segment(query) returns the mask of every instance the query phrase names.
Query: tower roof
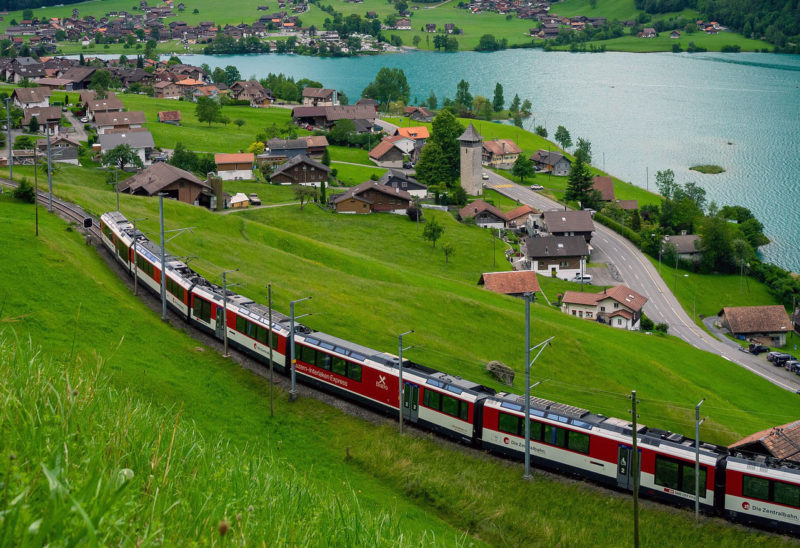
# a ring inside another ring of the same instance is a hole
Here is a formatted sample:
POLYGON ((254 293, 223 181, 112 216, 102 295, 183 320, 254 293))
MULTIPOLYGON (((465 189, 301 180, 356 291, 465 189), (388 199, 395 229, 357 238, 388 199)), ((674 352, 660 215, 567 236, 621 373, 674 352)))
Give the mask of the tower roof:
POLYGON ((483 138, 477 131, 471 122, 464 132, 458 139, 459 141, 466 142, 482 142, 483 138))

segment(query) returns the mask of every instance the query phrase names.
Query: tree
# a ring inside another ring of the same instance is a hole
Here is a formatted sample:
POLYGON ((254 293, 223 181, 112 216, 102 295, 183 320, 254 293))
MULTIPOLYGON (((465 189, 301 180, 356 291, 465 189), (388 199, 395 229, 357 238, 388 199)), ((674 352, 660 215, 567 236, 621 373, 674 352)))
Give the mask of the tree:
POLYGON ((309 202, 317 197, 318 193, 318 189, 313 186, 308 186, 297 184, 292 185, 295 197, 299 200, 300 204, 300 210, 302 210, 305 202, 309 202))
POLYGON ((556 131, 554 136, 556 141, 560 144, 563 149, 566 149, 572 145, 572 141, 569 133, 567 129, 563 126, 559 125, 556 131))
POLYGON ((89 89, 95 90, 98 94, 98 96, 105 96, 106 93, 111 85, 111 80, 112 80, 110 72, 106 70, 98 70, 93 73, 89 86, 89 89))
POLYGON ((400 68, 391 68, 383 67, 378 72, 374 81, 367 85, 362 94, 363 97, 375 99, 382 105, 387 106, 390 102, 397 101, 401 101, 407 104, 410 98, 410 87, 407 81, 404 71, 400 68))
POLYGON ((23 20, 27 20, 29 21, 33 19, 33 10, 29 8, 27 8, 23 10, 22 14, 22 18, 23 20))
POLYGON ((321 180, 319 191, 320 201, 323 205, 327 203, 327 189, 326 180, 321 180))
POLYGON ((227 74, 222 67, 216 67, 211 74, 211 77, 214 83, 223 83, 227 84, 227 74))
POLYGON ((657 172, 655 178, 655 185, 659 192, 665 199, 669 200, 673 198, 679 185, 675 182, 674 173, 670 168, 666 170, 657 172))
POLYGON ((245 120, 241 119, 236 119, 232 122, 239 128, 241 128, 246 123, 245 120))
POLYGON ((421 156, 416 168, 418 178, 430 186, 441 184, 450 189, 454 188, 460 176, 460 144, 457 139, 463 133, 464 128, 448 110, 442 110, 434 119, 431 130, 431 136, 426 145, 422 150, 421 156))
POLYGON ((436 110, 438 106, 438 99, 432 89, 427 100, 427 104, 428 108, 432 110, 436 110))
POLYGON ((501 42, 498 42, 495 37, 491 34, 485 34, 480 37, 478 45, 475 48, 476 51, 496 51, 501 49, 501 42))
POLYGON ((207 97, 199 97, 196 104, 195 113, 199 122, 207 122, 210 127, 212 122, 217 122, 222 120, 222 106, 211 98, 207 97))
POLYGON ((16 199, 20 200, 26 203, 35 203, 36 198, 33 186, 31 185, 26 177, 23 177, 18 187, 12 191, 12 196, 16 199))
POLYGON ((459 47, 458 41, 454 36, 449 36, 445 39, 444 48, 446 52, 453 52, 458 51, 459 47))
POLYGON ((491 120, 493 110, 492 105, 487 98, 479 95, 474 97, 472 108, 473 112, 477 118, 487 120, 491 120))
POLYGON ((440 225, 435 217, 429 220, 425 225, 422 235, 425 240, 432 242, 434 249, 437 240, 440 239, 444 231, 444 227, 440 225))
POLYGON ((638 209, 634 209, 631 215, 631 229, 638 233, 641 229, 641 217, 638 209))
POLYGON ((227 65, 224 70, 226 75, 226 82, 228 86, 232 85, 236 82, 242 79, 239 71, 237 67, 233 65, 227 65))
POLYGON ((451 177, 447 164, 447 160, 444 152, 439 144, 429 140, 425 147, 423 148, 416 166, 416 175, 419 180, 430 187, 436 185, 446 185, 446 183, 451 177))
POLYGON ((577 155, 569 175, 565 196, 565 201, 576 201, 581 202, 583 206, 590 196, 593 185, 592 176, 581 155, 577 155))
POLYGON ((335 124, 332 130, 330 131, 329 136, 334 144, 348 144, 351 136, 356 132, 356 128, 354 122, 348 119, 340 119, 335 124))
POLYGON ((532 160, 524 154, 520 154, 514 164, 512 170, 512 174, 520 178, 523 185, 526 177, 535 177, 535 166, 532 160))
POLYGON ((255 141, 248 146, 246 150, 247 152, 252 153, 257 155, 263 153, 265 146, 264 142, 259 141, 255 141))
POLYGON ((418 47, 420 43, 421 39, 419 35, 415 35, 412 40, 412 43, 414 47, 418 47))
POLYGON ((176 143, 172 156, 170 158, 168 163, 179 168, 191 172, 195 172, 197 165, 197 155, 187 149, 180 141, 176 143))
POLYGON ((521 116, 518 112, 514 112, 512 116, 513 123, 515 127, 522 128, 523 128, 523 121, 521 116))
POLYGON ((461 110, 468 111, 472 108, 473 102, 473 98, 469 91, 469 83, 463 79, 457 84, 457 89, 455 99, 455 105, 461 110))
POLYGON ((527 116, 531 114, 532 110, 532 105, 531 100, 527 99, 522 102, 521 111, 523 115, 527 116))
POLYGON ((535 128, 535 133, 540 136, 544 138, 547 138, 548 134, 547 129, 543 126, 540 125, 535 128))
POLYGON ((503 89, 502 85, 498 82, 495 87, 493 100, 492 105, 495 112, 499 112, 503 110, 505 101, 503 95, 503 89))
POLYGON ((131 165, 139 168, 143 168, 143 162, 135 150, 133 150, 129 144, 121 144, 108 151, 102 155, 102 164, 116 167, 120 170, 124 170, 126 166, 131 165))
POLYGON ((331 161, 330 154, 327 148, 327 146, 324 150, 321 160, 321 163, 326 166, 330 166, 331 161))
POLYGON ((578 138, 577 143, 576 157, 578 154, 582 155, 584 162, 590 165, 592 160, 591 146, 591 142, 586 139, 582 138, 578 138))
POLYGON ((732 245, 733 236, 730 223, 719 215, 705 217, 700 224, 700 234, 703 251, 701 261, 704 270, 711 272, 730 272, 735 270, 736 266, 732 245))
POLYGON ((156 40, 151 38, 147 41, 145 45, 144 56, 147 59, 153 59, 157 56, 156 52, 157 44, 156 40))
POLYGON ((28 127, 28 132, 36 134, 39 130, 39 126, 38 117, 36 116, 31 116, 31 118, 28 127))
POLYGON ((449 257, 454 254, 455 254, 455 245, 451 242, 447 242, 449 243, 444 244, 442 248, 443 251, 445 256, 446 261, 446 265, 449 261, 449 257))
POLYGON ((515 95, 509 108, 510 112, 519 112, 521 102, 518 94, 515 94, 515 95))

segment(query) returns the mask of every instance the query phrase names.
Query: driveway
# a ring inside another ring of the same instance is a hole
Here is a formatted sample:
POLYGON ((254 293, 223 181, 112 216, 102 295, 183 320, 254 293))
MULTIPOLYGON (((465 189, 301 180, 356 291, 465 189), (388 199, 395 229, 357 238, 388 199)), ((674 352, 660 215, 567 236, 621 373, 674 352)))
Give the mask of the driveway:
POLYGON ((68 112, 63 113, 74 129, 76 131, 73 133, 69 133, 70 137, 77 139, 79 141, 88 141, 88 136, 86 132, 83 127, 84 125, 76 116, 69 111, 68 112))
MULTIPOLYGON (((649 299, 643 310, 647 316, 657 323, 669 324, 669 333, 682 339, 695 347, 721 356, 725 359, 749 370, 785 389, 794 391, 800 388, 800 378, 785 370, 774 368, 765 360, 752 355, 739 352, 702 330, 682 308, 663 279, 648 258, 628 240, 601 224, 595 222, 595 229, 591 244, 597 254, 592 257, 606 256, 609 260, 609 268, 618 271, 620 281, 649 299)), ((493 189, 510 198, 544 211, 565 208, 565 206, 491 171, 487 171, 489 178, 485 183, 486 187, 493 189)))

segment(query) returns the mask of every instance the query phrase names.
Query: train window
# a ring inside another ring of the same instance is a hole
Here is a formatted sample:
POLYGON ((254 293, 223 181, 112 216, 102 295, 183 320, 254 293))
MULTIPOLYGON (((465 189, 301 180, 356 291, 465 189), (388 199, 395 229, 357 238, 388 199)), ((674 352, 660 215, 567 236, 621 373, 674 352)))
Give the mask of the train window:
POLYGON ((439 410, 441 406, 441 394, 437 392, 426 390, 425 395, 424 402, 427 407, 434 409, 439 410))
POLYGON ((337 357, 332 357, 332 371, 337 374, 342 376, 346 376, 347 364, 344 359, 337 357))
POLYGON ((679 473, 680 463, 679 461, 665 458, 660 456, 656 456, 655 473, 655 484, 669 488, 678 489, 680 477, 679 473))
POLYGON ((499 431, 515 435, 520 435, 521 431, 521 418, 504 413, 499 413, 498 426, 499 431))
POLYGON ((463 401, 459 401, 459 418, 463 420, 468 420, 468 409, 469 405, 468 403, 463 401))
POLYGON ((183 301, 184 297, 184 288, 175 281, 168 277, 167 278, 167 288, 168 292, 177 298, 183 301))
POLYGON ((544 424, 545 432, 544 439, 545 443, 551 444, 560 447, 566 447, 566 431, 561 428, 547 424, 544 424))
POLYGON ((358 364, 349 363, 348 368, 347 377, 355 381, 361 382, 362 378, 362 366, 358 364))
POLYGON ((331 370, 331 356, 322 352, 317 352, 317 361, 316 366, 322 368, 326 370, 331 370))
POLYGON ((268 338, 268 333, 267 328, 256 324, 256 340, 260 343, 266 345, 268 338))
POLYGON ((531 439, 539 441, 542 439, 543 425, 542 423, 532 420, 530 422, 530 435, 531 439))
POLYGON ((152 278, 155 278, 154 271, 154 266, 143 258, 137 254, 136 261, 137 267, 140 271, 145 273, 152 278))
POLYGON ((589 435, 573 431, 568 432, 568 448, 571 450, 586 454, 589 454, 590 437, 589 435))
POLYGON ((248 321, 243 318, 238 316, 236 316, 236 328, 235 326, 236 331, 240 332, 241 333, 246 334, 247 330, 247 325, 248 321))
POLYGON ((113 234, 109 226, 104 223, 102 223, 102 231, 106 238, 110 240, 113 240, 113 234))
POLYGON ((762 500, 769 500, 769 480, 757 477, 744 475, 743 478, 742 492, 745 497, 761 499, 762 500))
POLYGON ((800 507, 800 487, 779 482, 773 482, 773 500, 777 503, 796 507, 800 507))
POLYGON ((459 416, 459 400, 449 396, 442 395, 442 405, 441 409, 443 412, 452 416, 459 416))
POLYGON ((271 345, 273 349, 277 349, 278 347, 278 335, 273 330, 272 335, 272 345, 271 345))
POLYGON ((310 365, 315 365, 316 351, 310 348, 300 345, 296 345, 295 352, 296 350, 296 358, 310 365))
MULTIPOLYGON (((695 494, 695 464, 683 463, 681 465, 681 477, 682 481, 680 490, 690 494, 695 494)), ((700 492, 704 497, 704 486, 706 486, 706 471, 704 467, 700 467, 700 476, 699 480, 700 492)))
POLYGON ((211 304, 203 299, 196 297, 194 299, 194 316, 199 319, 207 323, 210 323, 211 313, 211 304))

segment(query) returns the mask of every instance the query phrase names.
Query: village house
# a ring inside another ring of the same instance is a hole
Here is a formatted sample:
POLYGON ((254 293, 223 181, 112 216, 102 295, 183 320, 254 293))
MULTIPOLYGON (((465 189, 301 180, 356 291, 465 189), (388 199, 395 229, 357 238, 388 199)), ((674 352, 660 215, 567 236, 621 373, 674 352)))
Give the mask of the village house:
POLYGON ((401 136, 386 137, 374 147, 369 153, 370 160, 380 167, 393 168, 402 168, 405 157, 413 150, 414 144, 412 140, 401 136), (410 151, 406 150, 410 147, 410 151))
POLYGON ((435 116, 431 111, 424 107, 418 107, 414 106, 412 107, 406 107, 405 111, 405 115, 410 119, 419 122, 431 123, 435 116))
POLYGON ((240 192, 235 194, 230 200, 230 207, 233 209, 241 209, 248 208, 250 204, 250 201, 246 194, 240 192))
POLYGON ((495 139, 482 141, 482 164, 494 167, 511 167, 523 151, 510 139, 495 139))
POLYGON ((125 110, 124 105, 121 100, 114 96, 110 96, 105 99, 93 100, 89 101, 86 111, 90 119, 94 120, 96 115, 100 113, 121 112, 125 110))
POLYGON ((396 21, 395 25, 395 29, 398 30, 411 30, 411 23, 410 19, 405 18, 401 18, 396 21))
POLYGON ((249 101, 250 105, 256 107, 268 107, 273 99, 270 90, 265 89, 257 80, 250 80, 248 81, 238 81, 230 86, 230 92, 232 97, 237 100, 244 100, 249 101))
POLYGON ((323 135, 303 136, 299 137, 299 138, 306 141, 307 147, 306 154, 311 158, 318 159, 322 158, 329 145, 327 138, 323 135))
POLYGON ((594 227, 590 212, 586 211, 568 211, 556 210, 554 211, 546 211, 542 213, 538 222, 540 231, 547 233, 553 236, 580 236, 584 238, 587 244, 590 243, 594 227))
POLYGON ((504 214, 508 228, 520 228, 527 227, 530 220, 535 219, 542 213, 539 210, 535 209, 528 205, 522 205, 504 214))
MULTIPOLYGON (((79 165, 78 154, 80 147, 80 143, 65 136, 62 133, 57 136, 50 136, 50 156, 52 162, 69 163, 75 165, 79 165)), ((46 155, 47 151, 47 138, 37 139, 37 145, 40 154, 46 155)))
POLYGON ((13 104, 21 108, 48 107, 51 93, 50 89, 39 87, 33 88, 15 88, 11 96, 13 104))
POLYGON ((407 138, 413 140, 415 143, 415 148, 421 148, 430 136, 427 126, 416 126, 414 127, 400 127, 396 130, 395 135, 407 138))
POLYGON ((274 170, 270 178, 272 183, 285 184, 298 184, 308 186, 320 187, 323 182, 327 182, 331 170, 327 166, 309 158, 305 154, 301 154, 292 157, 274 170))
POLYGON ((584 273, 586 268, 586 261, 589 255, 589 248, 585 239, 579 236, 544 236, 540 237, 530 237, 525 240, 525 256, 530 265, 530 269, 541 275, 555 277, 566 280, 571 280, 577 275, 584 273))
POLYGON ((665 252, 670 246, 674 249, 678 259, 687 260, 697 262, 702 258, 702 246, 701 238, 697 235, 687 234, 685 230, 679 235, 668 235, 663 237, 662 244, 662 248, 665 252))
POLYGON ((124 112, 99 112, 95 114, 94 122, 99 136, 113 130, 127 130, 141 128, 146 122, 144 112, 140 111, 124 112))
POLYGON ((100 152, 104 154, 109 151, 120 145, 125 144, 129 145, 138 156, 144 165, 150 165, 152 162, 151 158, 155 144, 151 133, 145 129, 124 133, 107 133, 98 136, 98 141, 100 152))
POLYGON ((370 180, 353 187, 341 194, 333 196, 331 200, 338 213, 363 213, 382 212, 405 213, 411 202, 411 194, 402 190, 382 185, 375 181, 370 180))
POLYGON ((673 30, 670 34, 670 38, 673 39, 680 39, 681 37, 681 32, 678 30, 673 30))
POLYGON ((129 178, 119 183, 119 191, 142 196, 154 196, 164 192, 169 198, 190 204, 210 207, 213 190, 209 183, 201 180, 193 174, 164 162, 157 162, 129 178))
POLYGON ((339 104, 336 90, 331 89, 307 87, 303 89, 302 96, 302 106, 335 106, 339 104))
POLYGON ((720 324, 735 337, 764 343, 770 346, 780 347, 786 345, 786 334, 792 331, 792 324, 786 311, 782 305, 769 305, 763 306, 725 307, 718 313, 720 324))
POLYGON ((87 89, 95 72, 97 71, 97 67, 77 66, 73 66, 61 75, 60 78, 67 81, 66 90, 71 91, 87 89))
POLYGON ((605 289, 601 292, 597 293, 566 291, 562 298, 561 309, 563 313, 609 325, 615 328, 631 330, 639 330, 642 313, 642 308, 648 299, 623 284, 609 289, 605 289))
MULTIPOLYGON (((275 138, 269 140, 266 144, 266 149, 269 163, 281 163, 296 156, 303 155, 307 155, 308 147, 308 142, 304 139, 283 139, 275 138)), ((259 160, 261 160, 263 155, 259 155, 259 160)))
POLYGON ((250 180, 254 178, 253 175, 254 153, 233 153, 231 154, 219 153, 215 155, 215 163, 217 167, 217 175, 223 180, 250 180))
POLYGON ((62 117, 61 108, 57 106, 51 107, 46 107, 34 107, 24 109, 24 114, 22 124, 26 128, 30 126, 32 118, 36 118, 41 133, 45 133, 47 128, 49 128, 51 135, 59 135, 59 125, 62 117))
POLYGON ((645 28, 637 35, 641 38, 654 38, 658 35, 657 34, 654 28, 645 28))
POLYGON ((541 172, 550 173, 556 176, 568 176, 571 170, 571 162, 562 153, 554 151, 538 150, 530 159, 534 162, 537 172, 541 172))
POLYGON ((159 122, 173 125, 180 126, 181 124, 182 115, 181 111, 177 110, 170 111, 159 111, 157 114, 159 122))
POLYGON ((165 81, 157 82, 153 87, 156 98, 167 99, 176 99, 181 97, 181 87, 169 80, 163 80, 165 81))
POLYGON ((498 208, 482 200, 478 199, 460 209, 458 213, 461 220, 474 219, 476 225, 485 228, 505 228, 506 224, 506 218, 502 211, 498 208))
POLYGON ((505 271, 501 272, 482 273, 477 285, 482 285, 488 290, 497 293, 518 297, 522 297, 526 294, 531 294, 540 291, 536 273, 532 271, 505 271))
POLYGON ((375 110, 369 105, 338 105, 336 106, 300 106, 292 108, 292 117, 294 122, 299 125, 330 129, 339 119, 348 119, 354 122, 357 133, 366 133, 372 131, 377 116, 375 110))
POLYGON ((379 184, 408 192, 413 197, 424 198, 427 194, 427 186, 419 182, 414 178, 403 172, 392 169, 388 169, 378 180, 379 184))
POLYGON ((598 175, 593 177, 593 190, 597 190, 600 194, 600 200, 606 202, 615 202, 615 197, 613 179, 608 176, 600 176, 598 175))

